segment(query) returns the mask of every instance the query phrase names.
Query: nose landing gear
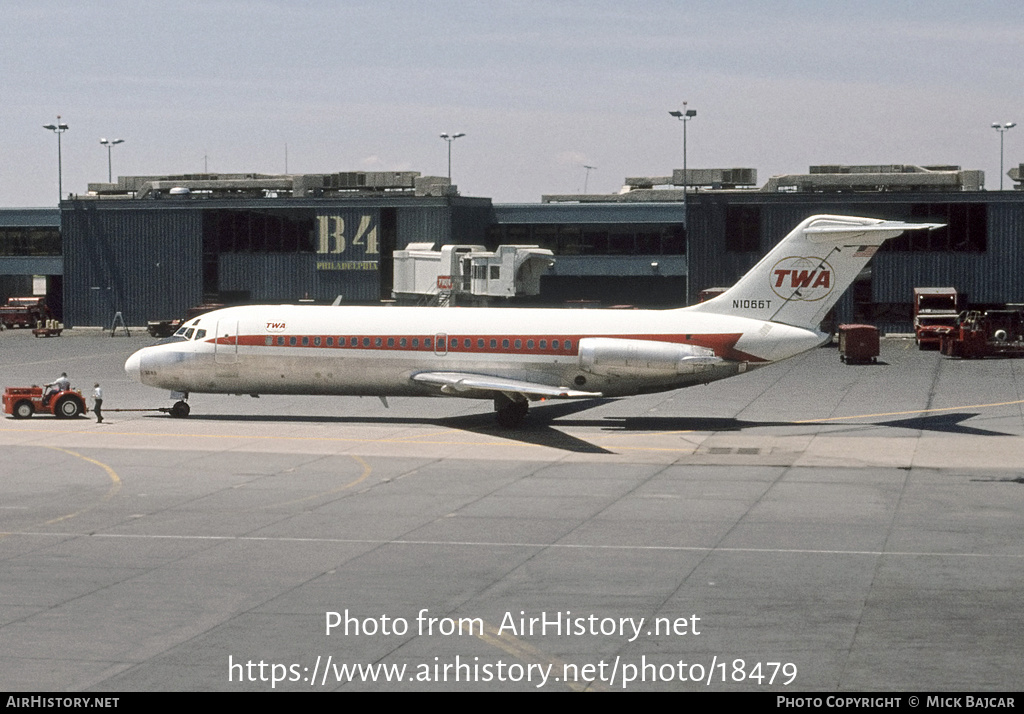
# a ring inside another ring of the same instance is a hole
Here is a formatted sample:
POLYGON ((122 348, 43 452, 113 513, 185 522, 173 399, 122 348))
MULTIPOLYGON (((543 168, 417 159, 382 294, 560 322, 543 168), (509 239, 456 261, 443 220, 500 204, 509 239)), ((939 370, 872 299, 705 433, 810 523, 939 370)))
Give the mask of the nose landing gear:
POLYGON ((183 399, 178 401, 170 408, 169 413, 173 418, 185 418, 189 416, 190 412, 190 408, 187 402, 183 399))

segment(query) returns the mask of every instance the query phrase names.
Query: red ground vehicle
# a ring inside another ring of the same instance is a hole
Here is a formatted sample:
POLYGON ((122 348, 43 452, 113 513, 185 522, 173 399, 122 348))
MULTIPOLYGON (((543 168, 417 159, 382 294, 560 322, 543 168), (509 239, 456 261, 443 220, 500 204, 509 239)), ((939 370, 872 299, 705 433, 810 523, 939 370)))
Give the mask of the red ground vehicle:
POLYGON ((34 413, 51 414, 59 418, 75 418, 88 412, 84 397, 79 391, 72 389, 65 390, 48 394, 44 397, 44 388, 36 385, 29 387, 8 387, 5 391, 3 397, 3 411, 17 419, 23 419, 31 417, 34 413))
POLYGON ((939 349, 941 337, 952 332, 958 315, 958 298, 957 289, 950 287, 942 288, 914 288, 914 321, 915 339, 919 349, 939 349))
POLYGON ((700 291, 698 298, 698 302, 705 302, 725 292, 729 288, 725 287, 711 287, 700 291))
POLYGON ((968 311, 961 314, 954 329, 941 338, 941 353, 947 356, 965 358, 981 358, 991 356, 1018 357, 1024 355, 1024 313, 1017 310, 990 310, 986 311, 968 311))
POLYGON ((187 309, 185 318, 180 318, 168 320, 152 320, 147 322, 147 330, 152 337, 162 338, 171 336, 186 322, 207 312, 224 307, 222 303, 207 303, 187 309))
POLYGON ((44 321, 49 318, 50 314, 43 297, 10 297, 5 305, 0 306, 0 322, 9 329, 15 327, 30 327, 35 328, 40 321, 44 321))

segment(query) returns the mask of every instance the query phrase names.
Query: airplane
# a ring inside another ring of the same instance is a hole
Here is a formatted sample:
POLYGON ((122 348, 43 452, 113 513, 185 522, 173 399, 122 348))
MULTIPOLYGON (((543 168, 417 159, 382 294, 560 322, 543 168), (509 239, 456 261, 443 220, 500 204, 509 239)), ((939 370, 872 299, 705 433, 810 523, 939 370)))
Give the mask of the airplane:
POLYGON ((817 347, 830 337, 819 329, 822 320, 885 240, 909 230, 934 229, 944 225, 836 215, 813 215, 800 223, 730 289, 706 302, 676 309, 626 311, 547 308, 485 308, 280 305, 234 306, 210 312, 188 322, 167 340, 133 353, 124 364, 126 373, 141 384, 172 390, 172 417, 189 415, 189 393, 339 395, 378 396, 386 407, 388 396, 452 396, 493 400, 498 424, 512 428, 522 423, 531 401, 626 396, 672 390, 722 379, 783 360, 817 347))

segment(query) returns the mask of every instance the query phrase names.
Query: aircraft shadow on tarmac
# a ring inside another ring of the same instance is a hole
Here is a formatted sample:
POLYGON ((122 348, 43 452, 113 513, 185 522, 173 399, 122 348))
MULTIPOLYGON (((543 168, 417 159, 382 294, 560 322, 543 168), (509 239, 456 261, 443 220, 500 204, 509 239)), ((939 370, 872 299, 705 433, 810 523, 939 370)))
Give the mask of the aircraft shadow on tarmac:
MULTIPOLYGON (((551 423, 553 419, 613 401, 608 399, 598 399, 557 403, 531 410, 521 427, 513 429, 497 426, 493 412, 446 417, 374 416, 351 416, 259 415, 248 414, 236 415, 191 413, 189 421, 255 422, 384 425, 409 424, 438 425, 470 432, 495 436, 525 443, 579 453, 610 454, 614 452, 567 434, 553 427, 551 423)), ((147 418, 167 418, 163 415, 151 415, 147 418)), ((601 426, 605 425, 602 420, 598 420, 601 426)))
POLYGON ((851 420, 835 421, 761 421, 722 417, 703 417, 639 416, 586 418, 581 412, 616 401, 609 399, 596 399, 549 403, 532 409, 521 427, 508 429, 496 426, 492 412, 448 417, 373 416, 332 417, 324 416, 268 415, 236 415, 192 414, 190 421, 294 422, 379 425, 416 424, 435 425, 578 453, 610 454, 615 452, 563 432, 563 427, 591 427, 613 432, 740 432, 763 428, 794 427, 802 428, 827 426, 832 434, 884 427, 888 428, 976 436, 1009 436, 1013 434, 968 426, 963 422, 980 415, 976 412, 954 412, 924 415, 884 421, 851 420))
POLYGON ((592 422, 559 422, 564 424, 601 426, 626 431, 688 431, 703 432, 744 431, 757 428, 778 427, 835 427, 830 433, 883 427, 979 436, 1012 436, 1013 434, 963 425, 964 421, 979 416, 979 413, 944 413, 877 422, 849 420, 793 421, 751 421, 733 418, 695 417, 642 417, 608 418, 592 422))

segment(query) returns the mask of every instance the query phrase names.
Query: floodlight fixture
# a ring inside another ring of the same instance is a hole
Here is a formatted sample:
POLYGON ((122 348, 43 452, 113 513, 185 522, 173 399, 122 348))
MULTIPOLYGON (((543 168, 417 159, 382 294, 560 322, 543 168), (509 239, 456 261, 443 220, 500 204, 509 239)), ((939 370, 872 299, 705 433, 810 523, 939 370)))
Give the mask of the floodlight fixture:
POLYGON ((1016 126, 1016 122, 1007 122, 1002 124, 995 122, 990 125, 991 127, 999 132, 1000 136, 1000 190, 1003 190, 1004 172, 1004 136, 1006 131, 1016 126))
POLYGON ((440 138, 444 139, 448 145, 448 175, 449 183, 451 183, 452 174, 451 169, 451 144, 457 139, 465 136, 466 134, 462 132, 456 133, 444 133, 440 134, 440 138))
POLYGON ((61 139, 61 134, 69 129, 69 125, 60 121, 61 117, 58 115, 56 124, 43 125, 43 128, 52 131, 57 135, 58 145, 58 205, 63 195, 62 188, 62 162, 61 139))
POLYGON ((112 170, 111 151, 113 146, 124 142, 124 139, 119 139, 109 140, 105 138, 100 138, 100 144, 106 146, 108 153, 108 183, 112 183, 112 170))

